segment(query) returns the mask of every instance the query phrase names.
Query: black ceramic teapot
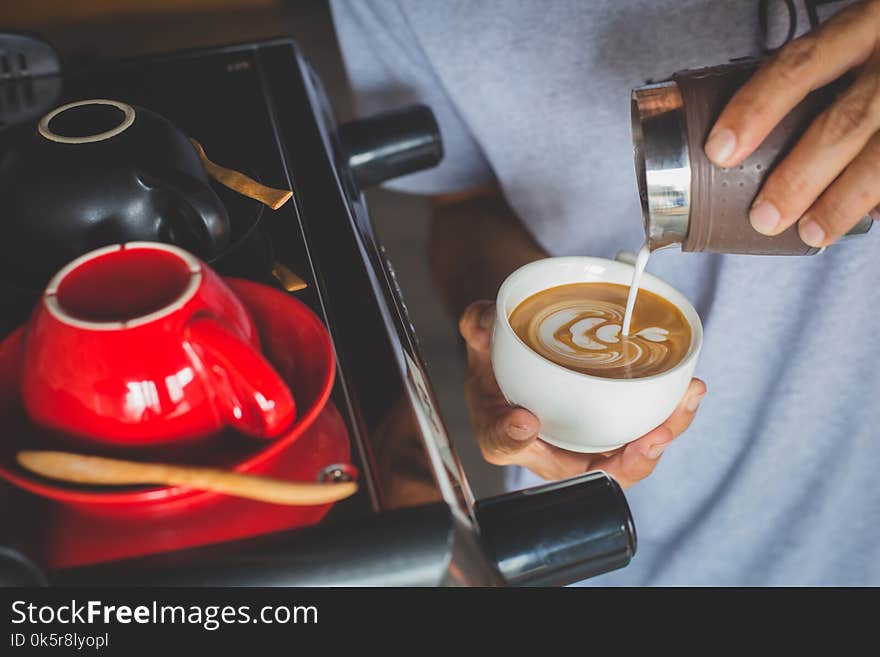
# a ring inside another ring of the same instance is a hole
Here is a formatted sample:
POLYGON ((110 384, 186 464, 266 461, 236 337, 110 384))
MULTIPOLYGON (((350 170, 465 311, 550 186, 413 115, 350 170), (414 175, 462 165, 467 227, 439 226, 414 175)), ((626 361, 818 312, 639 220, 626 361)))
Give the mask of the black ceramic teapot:
POLYGON ((229 220, 223 204, 212 189, 197 152, 186 136, 168 120, 151 111, 114 100, 96 99, 71 103, 54 109, 42 118, 35 129, 13 144, 0 161, 0 281, 22 290, 40 290, 57 270, 77 256, 103 245, 132 241, 158 241, 176 244, 207 260, 217 257, 229 242, 229 220))

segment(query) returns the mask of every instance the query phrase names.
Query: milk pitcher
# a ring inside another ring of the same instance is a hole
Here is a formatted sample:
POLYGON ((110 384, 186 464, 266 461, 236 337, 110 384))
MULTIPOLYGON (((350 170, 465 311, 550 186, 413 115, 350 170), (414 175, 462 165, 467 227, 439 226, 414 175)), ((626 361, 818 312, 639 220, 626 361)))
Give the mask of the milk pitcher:
MULTIPOLYGON (((753 229, 748 218, 749 210, 767 175, 785 155, 817 116, 832 103, 848 81, 838 81, 811 93, 782 120, 755 152, 738 166, 727 168, 716 167, 705 155, 703 147, 709 132, 726 104, 759 66, 757 59, 709 68, 677 72, 667 81, 635 88, 631 93, 631 114, 635 164, 647 244, 651 250, 679 244, 683 251, 773 255, 812 255, 822 250, 804 243, 798 236, 796 223, 777 236, 764 236, 753 229)), ((847 235, 859 235, 867 232, 873 223, 872 216, 865 216, 847 235)))

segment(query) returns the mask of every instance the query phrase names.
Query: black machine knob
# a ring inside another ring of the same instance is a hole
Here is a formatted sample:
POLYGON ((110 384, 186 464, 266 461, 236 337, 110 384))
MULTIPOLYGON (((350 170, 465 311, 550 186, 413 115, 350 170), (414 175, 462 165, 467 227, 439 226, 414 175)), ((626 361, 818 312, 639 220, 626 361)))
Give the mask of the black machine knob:
POLYGON ((616 481, 602 472, 593 472, 571 479, 547 484, 478 501, 475 510, 482 540, 508 583, 512 585, 551 586, 568 584, 628 565, 636 550, 636 537, 634 524, 625 496, 616 481))
POLYGON ((339 129, 339 138, 347 158, 349 168, 357 185, 361 189, 377 185, 387 180, 435 166, 441 161, 443 154, 442 142, 438 125, 431 109, 423 105, 415 105, 342 124, 339 129))
POLYGON ((0 129, 34 120, 49 110, 57 101, 61 94, 61 63, 59 55, 50 44, 33 35, 20 33, 0 32, 0 129))
POLYGON ((47 584, 46 576, 26 545, 31 542, 12 530, 13 525, 12 518, 17 513, 13 510, 20 510, 25 502, 27 493, 15 489, 5 484, 0 484, 0 588, 19 586, 43 586, 47 584))
POLYGON ((47 582, 46 577, 38 567, 20 551, 13 547, 0 545, 0 588, 30 586, 45 586, 47 582))

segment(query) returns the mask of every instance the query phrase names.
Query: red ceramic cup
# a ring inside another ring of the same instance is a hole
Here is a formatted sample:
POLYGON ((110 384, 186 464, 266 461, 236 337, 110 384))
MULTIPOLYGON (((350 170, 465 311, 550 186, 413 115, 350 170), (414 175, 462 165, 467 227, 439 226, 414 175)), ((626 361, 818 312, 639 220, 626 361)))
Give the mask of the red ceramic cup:
POLYGON ((258 333, 242 303, 217 274, 190 253, 165 243, 134 242, 97 249, 73 261, 53 277, 26 328, 22 370, 22 399, 28 415, 38 424, 111 447, 145 447, 196 440, 228 426, 254 437, 271 438, 283 433, 295 419, 295 403, 287 386, 261 354, 258 333))

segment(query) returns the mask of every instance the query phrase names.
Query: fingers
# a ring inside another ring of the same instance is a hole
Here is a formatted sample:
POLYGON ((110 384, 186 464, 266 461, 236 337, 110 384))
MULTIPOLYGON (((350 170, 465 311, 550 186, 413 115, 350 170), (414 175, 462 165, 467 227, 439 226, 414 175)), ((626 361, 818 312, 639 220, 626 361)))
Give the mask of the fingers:
POLYGON ((511 407, 504 398, 495 379, 490 360, 491 330, 495 313, 494 302, 480 301, 469 305, 462 315, 459 326, 462 335, 467 343, 469 372, 466 387, 466 398, 479 445, 485 459, 492 464, 504 465, 516 462, 516 456, 537 439, 540 423, 536 416, 524 409, 511 407))
POLYGON ((497 386, 490 371, 487 377, 486 372, 471 372, 466 385, 466 399, 478 444, 485 460, 496 465, 506 465, 516 463, 516 456, 537 439, 540 428, 540 423, 536 416, 524 409, 509 406, 497 386))
POLYGON ((856 158, 808 211, 798 224, 798 232, 803 242, 816 247, 823 247, 832 243, 841 237, 858 221, 880 203, 880 187, 876 184, 880 173, 880 135, 875 135, 856 158))
POLYGON ((600 455, 571 452, 554 446, 540 440, 536 440, 517 456, 516 462, 546 480, 556 480, 570 478, 601 467, 596 463, 600 463, 604 460, 600 455))
POLYGON ((721 114, 706 143, 706 154, 716 164, 727 167, 736 165, 753 152, 785 115, 810 92, 848 71, 867 62, 859 78, 810 127, 787 156, 768 177, 750 211, 750 220, 756 231, 766 235, 777 235, 798 221, 798 233, 804 242, 815 247, 827 246, 849 230, 860 218, 871 211, 880 199, 870 190, 869 177, 880 169, 874 135, 880 130, 880 56, 871 54, 877 50, 880 21, 880 1, 857 4, 841 12, 819 29, 789 44, 742 87, 721 114))
POLYGON ((537 442, 540 424, 536 417, 524 409, 520 408, 509 408, 501 413, 493 415, 489 413, 485 413, 482 428, 477 428, 477 438, 483 457, 487 462, 497 465, 521 464, 520 455, 531 445, 537 442))
POLYGON ((644 436, 629 444, 621 451, 605 460, 599 467, 617 480, 623 488, 628 487, 650 475, 658 463, 661 455, 674 439, 687 429, 694 418, 700 402, 706 393, 706 386, 701 380, 693 378, 685 395, 671 416, 662 424, 644 436))
POLYGON ((673 441, 675 437, 670 429, 663 424, 650 432, 637 441, 628 445, 620 452, 607 460, 601 465, 601 469, 618 481, 622 488, 626 488, 640 481, 650 475, 658 463, 663 450, 673 441), (647 441, 641 446, 636 445, 643 440, 647 441))
POLYGON ((474 351, 478 354, 489 354, 492 327, 495 315, 495 306, 494 302, 482 300, 472 303, 463 312, 459 322, 459 329, 462 336, 465 340, 469 349, 474 351))
POLYGON ((751 224, 759 232, 766 235, 776 235, 795 223, 822 193, 859 154, 880 127, 880 73, 880 66, 865 73, 828 109, 814 121, 782 163, 775 168, 764 184, 750 213, 751 224))
POLYGON ((872 3, 848 8, 840 12, 819 29, 791 42, 763 67, 738 91, 722 113, 712 130, 706 145, 707 157, 720 166, 730 166, 738 164, 756 148, 787 113, 811 91, 827 83, 867 60, 876 45, 877 4, 872 3))
POLYGON ((705 396, 707 391, 706 383, 699 379, 692 379, 686 392, 681 401, 672 414, 661 426, 665 426, 671 430, 673 437, 677 437, 687 430, 694 418, 700 403, 705 396))
POLYGON ((811 91, 824 85, 867 60, 877 45, 878 3, 870 2, 853 6, 839 12, 819 29, 792 41, 754 75, 734 96, 719 117, 708 138, 705 147, 707 157, 718 166, 729 167, 738 164, 754 151, 780 121, 787 114, 811 91))
POLYGON ((575 453, 555 447, 541 440, 533 440, 510 461, 523 466, 545 479, 554 480, 572 477, 593 470, 600 469, 612 476, 625 488, 647 477, 654 470, 663 452, 673 440, 690 426, 700 402, 706 393, 706 386, 701 380, 693 379, 684 397, 674 412, 664 423, 641 438, 609 455, 575 453))

